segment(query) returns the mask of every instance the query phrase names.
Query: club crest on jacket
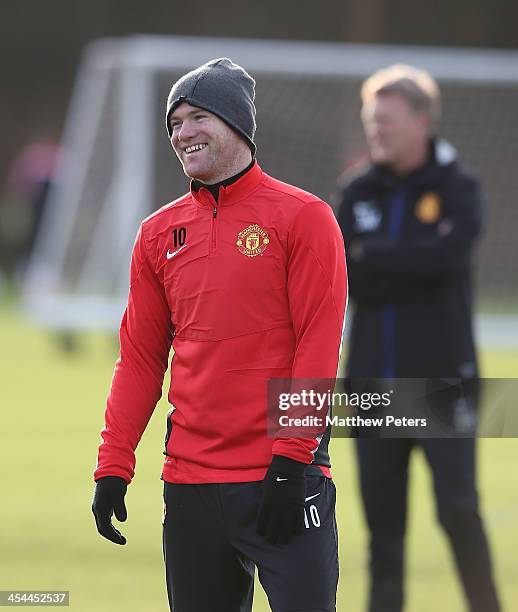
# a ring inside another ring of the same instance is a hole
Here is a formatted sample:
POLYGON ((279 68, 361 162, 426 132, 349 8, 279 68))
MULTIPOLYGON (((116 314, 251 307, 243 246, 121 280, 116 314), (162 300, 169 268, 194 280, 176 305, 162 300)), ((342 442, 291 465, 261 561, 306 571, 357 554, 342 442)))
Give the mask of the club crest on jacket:
POLYGON ((423 195, 417 202, 415 206, 415 215, 422 223, 429 224, 434 223, 439 219, 441 212, 441 201, 437 193, 429 192, 423 195))
POLYGON ((252 224, 238 234, 236 245, 240 253, 249 257, 254 257, 263 253, 269 243, 268 233, 257 224, 252 224))

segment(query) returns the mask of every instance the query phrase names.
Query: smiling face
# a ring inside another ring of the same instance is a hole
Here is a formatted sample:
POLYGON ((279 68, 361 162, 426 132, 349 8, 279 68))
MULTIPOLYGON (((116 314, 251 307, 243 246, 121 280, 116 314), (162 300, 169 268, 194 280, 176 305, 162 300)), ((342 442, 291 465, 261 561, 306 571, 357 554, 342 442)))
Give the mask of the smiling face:
POLYGON ((237 174, 249 164, 252 158, 250 149, 245 140, 222 120, 212 113, 184 102, 177 107, 171 114, 169 118, 169 123, 171 130, 171 144, 183 167, 185 174, 206 184, 213 184, 237 174))

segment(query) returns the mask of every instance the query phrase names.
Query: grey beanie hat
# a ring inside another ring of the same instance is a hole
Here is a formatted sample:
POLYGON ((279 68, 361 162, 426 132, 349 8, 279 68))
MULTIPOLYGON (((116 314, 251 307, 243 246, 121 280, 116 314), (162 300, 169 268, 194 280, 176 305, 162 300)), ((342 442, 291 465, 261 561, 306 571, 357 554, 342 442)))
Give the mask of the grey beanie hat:
POLYGON ((172 134, 169 122, 169 116, 183 101, 192 105, 206 110, 216 115, 245 138, 254 156, 256 151, 254 140, 256 125, 255 119, 256 111, 254 104, 255 94, 255 81, 244 69, 227 58, 218 58, 210 61, 180 78, 172 87, 167 100, 166 121, 166 128, 170 139, 172 134))

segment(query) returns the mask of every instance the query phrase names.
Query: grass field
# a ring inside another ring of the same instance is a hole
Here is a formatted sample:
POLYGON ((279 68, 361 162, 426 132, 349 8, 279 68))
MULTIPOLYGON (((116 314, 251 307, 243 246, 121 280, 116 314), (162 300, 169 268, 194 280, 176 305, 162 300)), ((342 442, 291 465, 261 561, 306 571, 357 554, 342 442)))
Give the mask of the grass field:
MULTIPOLYGON (((122 529, 128 539, 128 546, 119 548, 98 536, 91 513, 92 477, 104 407, 116 353, 115 343, 106 337, 92 336, 83 339, 81 349, 76 355, 63 353, 45 332, 33 328, 18 316, 12 307, 0 309, 0 369, 2 380, 0 388, 1 481, 0 524, 0 589, 69 590, 72 610, 88 612, 167 612, 161 553, 161 454, 167 404, 162 399, 138 450, 137 475, 127 494, 128 518, 122 529)), ((461 612, 464 607, 444 536, 436 525, 428 475, 421 456, 417 453, 412 464, 411 503, 408 545, 408 612, 461 612)), ((479 445, 480 468, 479 479, 484 513, 494 554, 496 575, 506 611, 518 610, 518 594, 516 546, 518 542, 518 439, 485 439, 479 445)), ((338 610, 342 612, 362 612, 366 588, 366 535, 358 497, 354 459, 351 440, 334 440, 332 448, 335 478, 338 490, 341 568, 338 610)), ((493 351, 482 356, 484 376, 514 377, 518 372, 518 355, 510 351, 493 351)), ((259 587, 253 612, 263 612, 269 609, 259 587)))

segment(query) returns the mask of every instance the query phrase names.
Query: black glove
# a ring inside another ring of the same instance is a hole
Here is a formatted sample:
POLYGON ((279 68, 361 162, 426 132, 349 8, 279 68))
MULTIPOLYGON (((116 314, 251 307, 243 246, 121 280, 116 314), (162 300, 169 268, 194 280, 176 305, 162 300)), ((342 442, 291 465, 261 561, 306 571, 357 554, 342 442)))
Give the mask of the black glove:
POLYGON ((108 476, 99 479, 96 484, 92 505, 92 511, 94 515, 98 532, 104 537, 113 542, 122 545, 126 544, 126 538, 112 525, 111 518, 114 513, 118 520, 122 522, 126 521, 127 515, 124 499, 127 488, 127 484, 124 479, 114 476, 108 476))
POLYGON ((305 478, 304 473, 306 464, 282 456, 274 455, 271 463, 263 482, 263 498, 259 509, 257 525, 257 532, 264 537, 272 544, 286 544, 294 536, 301 534, 304 528, 305 478))

